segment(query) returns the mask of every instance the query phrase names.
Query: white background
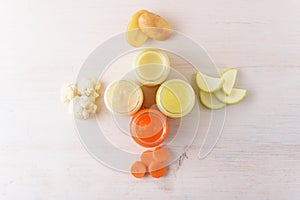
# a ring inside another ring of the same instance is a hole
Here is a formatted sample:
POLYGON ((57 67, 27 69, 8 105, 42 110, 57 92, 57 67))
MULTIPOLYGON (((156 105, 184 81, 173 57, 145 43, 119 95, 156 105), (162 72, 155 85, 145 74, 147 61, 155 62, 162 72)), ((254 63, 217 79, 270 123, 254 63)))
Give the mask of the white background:
POLYGON ((1 0, 0 5, 0 190, 0 199, 132 199, 296 199, 300 198, 300 69, 300 1, 296 0, 225 0, 194 1, 166 0, 157 1, 113 0, 60 0, 27 0, 19 1, 1 0), (166 177, 158 180, 148 178, 137 180, 128 175, 113 171, 101 165, 85 151, 76 135, 71 118, 67 113, 67 107, 60 102, 59 91, 62 83, 75 80, 81 65, 94 48, 113 35, 124 31, 132 14, 139 9, 148 9, 165 17, 175 29, 184 33, 205 47, 220 68, 233 67, 239 68, 238 86, 249 89, 249 94, 245 101, 237 105, 228 107, 226 120, 223 134, 214 151, 204 160, 197 160, 198 147, 194 146, 187 151, 187 158, 180 168, 173 168, 166 177))

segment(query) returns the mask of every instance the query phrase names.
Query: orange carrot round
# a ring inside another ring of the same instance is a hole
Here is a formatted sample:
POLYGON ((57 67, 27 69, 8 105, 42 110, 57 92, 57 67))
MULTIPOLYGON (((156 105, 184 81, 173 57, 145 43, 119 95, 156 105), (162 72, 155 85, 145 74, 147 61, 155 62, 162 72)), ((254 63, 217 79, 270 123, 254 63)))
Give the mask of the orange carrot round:
POLYGON ((151 164, 149 166, 149 172, 151 176, 155 178, 159 178, 165 175, 165 174, 167 170, 167 168, 163 163, 154 161, 155 162, 151 162, 151 164))
POLYGON ((153 152, 151 150, 147 150, 143 152, 140 157, 141 161, 148 167, 153 160, 153 152))
POLYGON ((141 178, 145 175, 146 171, 146 167, 144 163, 140 161, 136 161, 135 164, 134 162, 131 168, 131 170, 130 170, 132 175, 137 178, 141 178))
POLYGON ((156 148, 153 152, 153 157, 156 161, 160 162, 164 162, 168 160, 170 156, 168 149, 163 147, 160 147, 156 148))

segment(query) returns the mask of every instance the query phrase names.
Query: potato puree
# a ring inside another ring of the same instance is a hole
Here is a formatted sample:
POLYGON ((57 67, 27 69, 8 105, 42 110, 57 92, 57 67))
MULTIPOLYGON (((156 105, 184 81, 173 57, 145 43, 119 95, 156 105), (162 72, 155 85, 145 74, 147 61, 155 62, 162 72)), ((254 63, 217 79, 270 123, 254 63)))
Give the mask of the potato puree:
POLYGON ((143 102, 143 94, 141 88, 137 84, 130 80, 121 80, 111 83, 106 89, 104 95, 104 99, 106 107, 112 112, 117 114, 124 115, 129 115, 133 114, 140 109, 141 106, 143 102))

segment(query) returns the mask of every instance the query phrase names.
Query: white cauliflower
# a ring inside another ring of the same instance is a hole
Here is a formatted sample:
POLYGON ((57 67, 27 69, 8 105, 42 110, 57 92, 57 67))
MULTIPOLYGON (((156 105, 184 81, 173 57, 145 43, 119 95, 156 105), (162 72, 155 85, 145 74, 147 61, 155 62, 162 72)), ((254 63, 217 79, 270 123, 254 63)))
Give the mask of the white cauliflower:
POLYGON ((77 94, 77 86, 71 83, 67 83, 69 84, 64 84, 61 89, 61 100, 65 103, 69 103, 77 94))
POLYGON ((95 98, 97 98, 99 96, 99 92, 101 85, 101 83, 94 79, 90 79, 92 78, 88 79, 82 79, 78 84, 78 94, 83 96, 84 95, 89 97, 91 96, 95 98))
POLYGON ((97 106, 95 103, 95 99, 94 97, 80 96, 76 96, 70 103, 69 111, 71 111, 71 113, 74 113, 74 116, 79 119, 88 119, 91 115, 96 113, 97 107, 97 106))
POLYGON ((102 84, 94 79, 83 79, 76 85, 71 83, 65 84, 63 86, 61 90, 61 98, 63 102, 70 103, 69 106, 69 112, 79 119, 88 119, 91 115, 96 113, 97 107, 96 103, 96 99, 99 95, 101 85, 102 84))

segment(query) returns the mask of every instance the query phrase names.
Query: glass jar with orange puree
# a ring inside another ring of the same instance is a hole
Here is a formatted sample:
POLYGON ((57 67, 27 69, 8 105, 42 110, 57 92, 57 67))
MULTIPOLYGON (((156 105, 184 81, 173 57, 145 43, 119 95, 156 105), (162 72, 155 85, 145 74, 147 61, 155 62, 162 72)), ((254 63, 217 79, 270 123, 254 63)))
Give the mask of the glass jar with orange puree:
POLYGON ((130 129, 131 135, 134 141, 138 144, 144 147, 154 147, 159 145, 164 142, 168 134, 168 124, 167 117, 157 110, 149 108, 150 109, 144 109, 137 112, 133 117, 130 124, 130 129))

